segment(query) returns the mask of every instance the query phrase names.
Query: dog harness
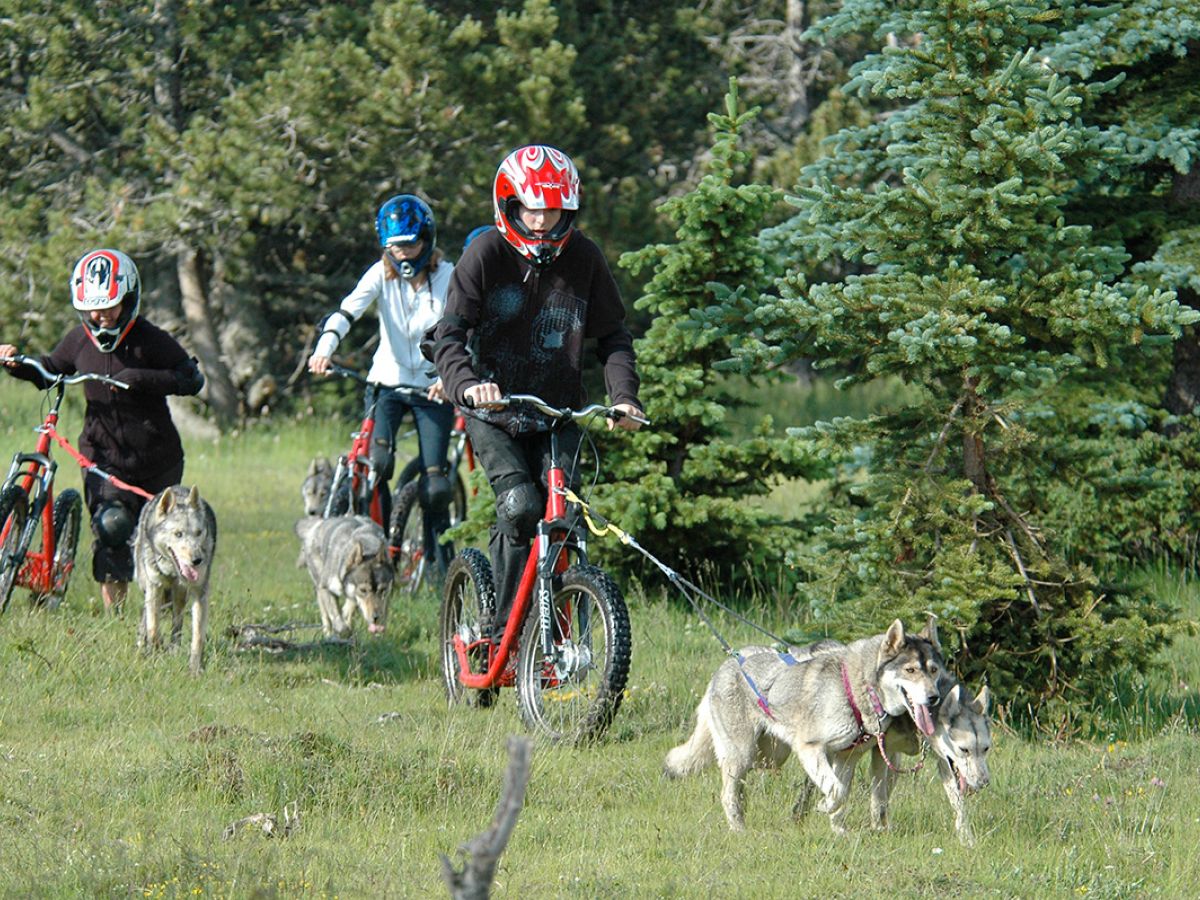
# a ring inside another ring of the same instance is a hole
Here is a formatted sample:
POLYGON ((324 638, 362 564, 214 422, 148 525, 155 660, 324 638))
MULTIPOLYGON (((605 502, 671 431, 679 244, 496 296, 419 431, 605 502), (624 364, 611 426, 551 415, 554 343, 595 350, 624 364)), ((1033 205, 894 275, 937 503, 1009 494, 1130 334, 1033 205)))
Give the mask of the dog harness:
POLYGON ((866 728, 863 716, 855 700, 847 665, 844 660, 841 665, 842 682, 847 699, 860 732, 848 749, 854 749, 874 739, 880 754, 889 770, 899 774, 915 773, 923 767, 923 759, 910 769, 902 769, 895 766, 884 749, 884 734, 886 730, 883 726, 883 720, 889 717, 872 685, 867 685, 866 690, 879 724, 881 726, 878 732, 872 733, 866 728))

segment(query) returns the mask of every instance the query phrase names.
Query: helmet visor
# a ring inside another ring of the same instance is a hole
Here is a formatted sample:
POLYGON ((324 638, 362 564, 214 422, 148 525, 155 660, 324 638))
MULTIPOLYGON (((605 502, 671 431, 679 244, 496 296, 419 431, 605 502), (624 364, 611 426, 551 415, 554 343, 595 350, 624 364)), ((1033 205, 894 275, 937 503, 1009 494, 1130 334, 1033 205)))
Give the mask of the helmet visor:
POLYGON ((517 198, 513 197, 506 202, 505 214, 513 229, 526 240, 556 242, 565 238, 572 228, 575 216, 575 209, 558 208, 561 214, 551 229, 539 232, 534 231, 527 226, 522 217, 523 206, 517 198))

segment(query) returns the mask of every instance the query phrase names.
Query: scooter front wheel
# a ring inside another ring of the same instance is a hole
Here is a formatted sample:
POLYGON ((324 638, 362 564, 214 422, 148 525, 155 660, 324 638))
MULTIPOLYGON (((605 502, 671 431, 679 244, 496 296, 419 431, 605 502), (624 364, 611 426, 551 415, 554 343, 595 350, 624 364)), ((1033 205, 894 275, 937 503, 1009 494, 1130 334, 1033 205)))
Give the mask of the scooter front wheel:
POLYGON ((595 566, 576 564, 565 571, 551 598, 551 654, 544 654, 544 629, 536 602, 530 610, 520 639, 516 683, 521 720, 532 730, 556 742, 586 743, 600 737, 610 724, 621 703, 628 676, 631 656, 631 630, 627 609, 619 588, 604 572, 595 566))

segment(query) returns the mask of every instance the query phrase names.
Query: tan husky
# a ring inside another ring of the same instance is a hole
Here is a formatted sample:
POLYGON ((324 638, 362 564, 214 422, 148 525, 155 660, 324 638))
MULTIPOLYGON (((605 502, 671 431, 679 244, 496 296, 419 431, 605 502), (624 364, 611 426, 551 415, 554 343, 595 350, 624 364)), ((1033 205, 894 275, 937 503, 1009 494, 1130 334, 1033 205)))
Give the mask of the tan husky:
POLYGON ((352 616, 356 609, 360 612, 371 634, 381 634, 385 628, 389 598, 394 582, 394 573, 388 555, 387 540, 381 527, 366 516, 340 516, 327 519, 311 516, 299 520, 295 527, 302 544, 297 566, 307 567, 314 585, 324 636, 347 637, 352 629, 352 616))
MULTIPOLYGON (((943 788, 955 816, 955 829, 961 844, 974 845, 974 836, 967 817, 966 797, 987 785, 990 780, 987 756, 991 748, 991 732, 987 714, 990 701, 990 690, 985 686, 975 698, 962 683, 955 682, 934 711, 935 727, 932 735, 919 734, 906 719, 897 719, 885 734, 884 749, 890 759, 895 753, 918 754, 922 739, 935 755, 943 788)), ((897 774, 876 748, 871 760, 872 821, 876 828, 887 828, 887 803, 897 774)))
POLYGON ((896 717, 908 716, 919 731, 929 736, 935 730, 930 706, 939 702, 938 681, 945 675, 934 629, 909 635, 897 618, 885 633, 829 649, 788 665, 776 652, 752 654, 739 666, 736 660, 727 660, 714 675, 697 709, 695 730, 687 742, 668 752, 664 771, 672 777, 695 773, 716 759, 722 775, 721 801, 731 829, 744 829, 743 796, 745 774, 759 761, 778 765, 793 751, 823 796, 819 808, 828 814, 834 831, 841 832, 855 762, 896 717), (750 686, 747 676, 756 684, 758 695, 750 686))

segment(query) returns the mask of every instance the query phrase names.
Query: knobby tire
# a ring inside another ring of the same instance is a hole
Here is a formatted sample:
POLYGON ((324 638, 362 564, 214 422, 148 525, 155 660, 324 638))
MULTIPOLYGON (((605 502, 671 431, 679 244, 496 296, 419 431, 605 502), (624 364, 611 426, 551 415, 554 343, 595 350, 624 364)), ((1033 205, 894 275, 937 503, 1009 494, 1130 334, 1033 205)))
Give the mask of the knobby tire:
POLYGON ((620 707, 628 676, 631 656, 631 630, 627 609, 618 587, 602 570, 590 565, 577 564, 566 570, 552 596, 552 627, 554 631, 554 657, 545 659, 542 650, 542 626, 536 603, 530 608, 520 640, 516 683, 519 713, 526 726, 555 742, 585 743, 601 737, 620 707))
MULTIPOLYGON (((471 689, 465 687, 459 679, 460 669, 453 638, 457 634, 468 644, 480 640, 490 632, 495 612, 495 598, 491 567, 487 557, 478 549, 468 548, 458 554, 449 566, 444 587, 442 605, 439 618, 439 631, 441 643, 443 683, 450 705, 462 704, 483 707, 493 706, 499 688, 471 689)), ((479 653, 480 658, 469 663, 474 674, 486 671, 488 661, 485 653, 479 653)))
POLYGON ((65 599, 75 561, 82 519, 82 499, 78 491, 67 488, 56 497, 53 508, 54 538, 54 551, 51 571, 52 591, 35 599, 39 602, 60 602, 65 599))
POLYGON ((4 528, 4 538, 0 550, 0 614, 7 609, 32 536, 32 530, 26 527, 28 516, 28 496, 18 484, 9 484, 0 491, 0 528, 4 528))
POLYGON ((414 481, 405 485, 393 499, 392 517, 389 532, 392 549, 392 561, 395 569, 397 585, 413 593, 418 589, 426 568, 432 561, 425 559, 424 544, 424 517, 419 501, 418 483, 414 481))

